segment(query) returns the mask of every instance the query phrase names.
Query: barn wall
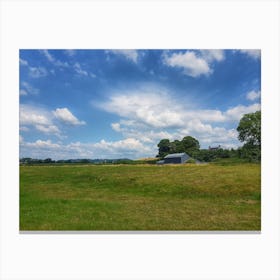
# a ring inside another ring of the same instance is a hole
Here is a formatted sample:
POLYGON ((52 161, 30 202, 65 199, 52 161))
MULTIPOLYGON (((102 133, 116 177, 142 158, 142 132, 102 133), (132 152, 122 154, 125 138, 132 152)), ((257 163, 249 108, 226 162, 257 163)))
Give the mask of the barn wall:
POLYGON ((178 157, 174 158, 168 158, 164 159, 164 163, 181 163, 181 157, 178 157))
POLYGON ((190 158, 187 154, 183 154, 185 155, 182 155, 182 163, 184 163, 190 158))

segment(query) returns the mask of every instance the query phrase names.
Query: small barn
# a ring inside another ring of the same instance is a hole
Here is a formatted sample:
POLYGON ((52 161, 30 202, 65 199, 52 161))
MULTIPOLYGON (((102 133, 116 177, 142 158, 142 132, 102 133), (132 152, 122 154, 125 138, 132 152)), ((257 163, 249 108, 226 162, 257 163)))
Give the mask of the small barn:
POLYGON ((172 154, 169 154, 164 157, 164 164, 180 164, 185 163, 189 158, 190 160, 190 156, 185 153, 176 153, 172 154))

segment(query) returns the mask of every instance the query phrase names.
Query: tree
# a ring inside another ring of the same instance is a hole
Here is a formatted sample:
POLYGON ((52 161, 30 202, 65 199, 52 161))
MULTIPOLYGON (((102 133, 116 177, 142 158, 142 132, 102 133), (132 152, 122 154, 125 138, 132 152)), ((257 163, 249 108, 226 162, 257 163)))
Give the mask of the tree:
POLYGON ((259 146, 261 145, 261 112, 259 111, 254 112, 256 113, 245 114, 241 119, 237 128, 238 134, 239 132, 238 138, 241 142, 245 142, 245 144, 247 144, 259 146))
POLYGON ((195 152, 199 151, 200 145, 198 140, 190 136, 187 136, 182 139, 181 144, 183 148, 183 152, 185 152, 190 155, 192 156, 195 152))
POLYGON ((185 136, 181 141, 177 140, 175 140, 172 142, 169 141, 169 139, 162 139, 158 144, 159 152, 157 156, 158 157, 162 158, 168 154, 171 153, 180 153, 184 152, 192 156, 195 152, 199 151, 200 146, 198 140, 190 136, 185 136))
POLYGON ((184 152, 184 148, 181 141, 177 140, 174 140, 174 141, 170 143, 170 153, 179 153, 184 152))
POLYGON ((238 139, 242 142, 244 142, 244 144, 240 151, 240 156, 246 158, 248 158, 253 161, 259 161, 261 158, 261 111, 256 111, 255 113, 245 114, 241 119, 237 128, 238 134, 239 132, 238 139))
POLYGON ((169 139, 163 139, 158 143, 157 147, 158 145, 159 150, 158 157, 162 158, 168 154, 170 153, 170 143, 169 139))

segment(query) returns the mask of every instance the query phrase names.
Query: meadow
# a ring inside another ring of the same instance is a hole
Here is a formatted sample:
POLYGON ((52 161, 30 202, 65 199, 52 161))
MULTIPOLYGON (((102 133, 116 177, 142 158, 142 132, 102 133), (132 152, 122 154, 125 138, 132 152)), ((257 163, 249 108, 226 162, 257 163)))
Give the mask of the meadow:
POLYGON ((218 230, 250 230, 257 231, 261 229, 261 171, 260 164, 246 163, 218 163, 214 164, 197 165, 193 164, 156 166, 156 165, 55 165, 20 166, 20 230, 89 230, 93 231, 136 230, 172 230, 176 231, 201 230, 205 231, 218 230))

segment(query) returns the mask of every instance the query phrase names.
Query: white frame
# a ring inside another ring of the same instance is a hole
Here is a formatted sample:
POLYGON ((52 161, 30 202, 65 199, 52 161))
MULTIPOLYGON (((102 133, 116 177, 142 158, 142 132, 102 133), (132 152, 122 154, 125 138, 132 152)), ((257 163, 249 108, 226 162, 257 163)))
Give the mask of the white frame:
POLYGON ((215 1, 211 0, 181 1, 160 0, 146 1, 91 1, 1 0, 1 58, 1 97, 0 101, 1 127, 1 191, 0 195, 1 239, 0 248, 1 256, 0 279, 212 279, 280 279, 279 267, 280 261, 279 243, 280 239, 279 178, 279 67, 279 1, 273 0, 215 1), (209 48, 253 48, 262 50, 262 220, 262 234, 167 234, 19 234, 18 167, 18 51, 22 48, 209 48))

